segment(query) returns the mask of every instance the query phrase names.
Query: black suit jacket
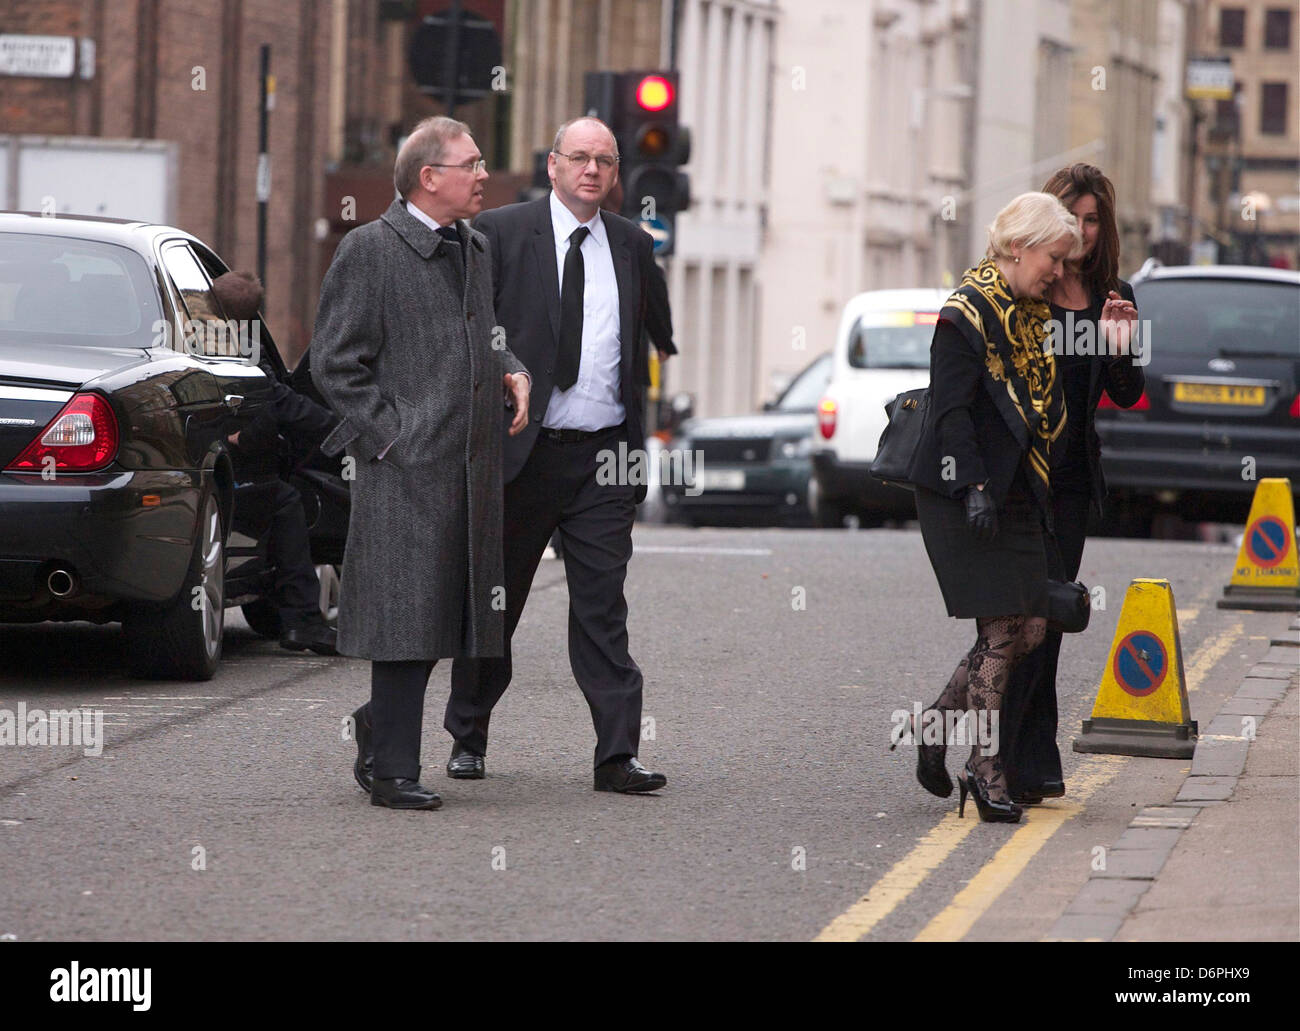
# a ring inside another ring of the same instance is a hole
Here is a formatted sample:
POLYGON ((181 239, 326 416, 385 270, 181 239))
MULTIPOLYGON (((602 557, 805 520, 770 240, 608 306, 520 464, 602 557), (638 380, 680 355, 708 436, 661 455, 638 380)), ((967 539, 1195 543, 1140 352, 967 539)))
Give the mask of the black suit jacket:
MULTIPOLYGON (((529 425, 517 436, 504 438, 504 480, 509 483, 522 469, 535 443, 553 391, 560 322, 560 289, 549 195, 537 200, 509 205, 481 213, 472 224, 487 237, 491 261, 496 324, 504 328, 506 344, 532 376, 529 425)), ((608 237, 619 294, 620 376, 620 399, 626 411, 629 451, 645 451, 644 389, 649 383, 648 351, 643 332, 653 257, 651 236, 621 215, 600 211, 608 237)), ((646 485, 637 486, 637 502, 645 498, 646 485)))

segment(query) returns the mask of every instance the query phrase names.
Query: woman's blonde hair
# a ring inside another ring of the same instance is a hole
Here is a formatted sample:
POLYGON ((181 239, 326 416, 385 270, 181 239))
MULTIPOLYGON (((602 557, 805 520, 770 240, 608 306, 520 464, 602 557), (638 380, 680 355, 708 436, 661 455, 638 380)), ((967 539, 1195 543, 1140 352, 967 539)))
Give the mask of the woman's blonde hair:
POLYGON ((988 229, 989 241, 987 256, 991 258, 1010 258, 1012 245, 1016 243, 1025 248, 1040 246, 1068 236, 1071 241, 1071 252, 1066 256, 1073 259, 1082 253, 1082 235, 1075 217, 1055 195, 1041 192, 1026 192, 1016 197, 999 212, 988 229))

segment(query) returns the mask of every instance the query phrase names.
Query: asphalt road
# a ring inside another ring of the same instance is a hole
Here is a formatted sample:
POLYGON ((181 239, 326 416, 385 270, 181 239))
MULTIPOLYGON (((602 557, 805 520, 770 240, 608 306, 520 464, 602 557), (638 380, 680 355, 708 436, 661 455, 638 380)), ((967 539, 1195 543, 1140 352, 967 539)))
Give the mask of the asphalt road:
POLYGON ((970 643, 974 625, 947 619, 917 531, 696 530, 639 526, 629 578, 632 650, 646 677, 645 714, 654 724, 640 758, 669 779, 659 797, 624 797, 591 791, 592 728, 564 651, 567 600, 561 564, 544 561, 515 643, 517 678, 495 714, 484 782, 449 781, 441 772, 450 744, 441 724, 450 664, 435 668, 426 706, 424 776, 445 798, 440 812, 399 813, 372 807, 351 779, 352 745, 341 736, 341 721, 368 694, 368 663, 285 653, 230 617, 221 671, 207 684, 140 682, 123 677, 118 629, 82 624, 0 628, 0 708, 102 708, 107 744, 98 758, 73 747, 0 747, 0 934, 18 939, 812 939, 891 872, 918 877, 916 889, 862 930, 869 939, 899 940, 956 928, 969 937, 1038 939, 1086 879, 1091 849, 1118 837, 1137 806, 1171 797, 1189 762, 1076 756, 1068 743, 1091 706, 1130 578, 1160 576, 1173 584, 1194 716, 1206 721, 1287 616, 1218 611, 1214 605, 1236 556, 1230 545, 1094 539, 1083 557, 1082 580, 1106 588, 1108 604, 1086 634, 1066 641, 1058 687, 1067 784, 1092 787, 1088 804, 1061 810, 1059 829, 1010 872, 1004 888, 964 902, 954 924, 953 900, 1009 839, 1012 828, 965 819, 972 829, 926 866, 916 844, 955 815, 956 803, 923 793, 913 778, 911 749, 888 750, 892 711, 931 702, 970 643))

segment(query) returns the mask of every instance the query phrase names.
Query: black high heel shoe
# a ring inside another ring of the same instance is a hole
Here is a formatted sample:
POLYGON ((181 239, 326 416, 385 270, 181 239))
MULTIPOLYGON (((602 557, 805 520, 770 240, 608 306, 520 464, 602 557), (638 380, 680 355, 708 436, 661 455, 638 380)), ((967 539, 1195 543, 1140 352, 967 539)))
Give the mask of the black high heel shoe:
POLYGON ((980 818, 983 822, 1019 822, 1023 811, 1020 806, 1008 800, 993 799, 988 792, 988 786, 967 766, 963 770, 964 776, 959 774, 958 779, 960 787, 959 818, 964 818, 964 805, 968 792, 973 795, 980 818))
MULTIPOLYGON (((941 798, 951 797, 953 788, 952 781, 946 769, 946 744, 935 745, 923 744, 917 729, 917 720, 914 714, 911 718, 913 742, 917 749, 917 762, 916 777, 919 783, 929 792, 941 798)), ((891 752, 895 749, 898 742, 896 740, 890 747, 891 752)))

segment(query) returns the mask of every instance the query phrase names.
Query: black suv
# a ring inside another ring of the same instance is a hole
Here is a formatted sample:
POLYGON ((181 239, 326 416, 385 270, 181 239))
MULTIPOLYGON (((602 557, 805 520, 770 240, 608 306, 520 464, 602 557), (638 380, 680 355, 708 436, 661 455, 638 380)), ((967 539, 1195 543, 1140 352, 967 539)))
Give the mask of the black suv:
POLYGON ((1259 478, 1283 476, 1300 483, 1300 273, 1259 267, 1229 266, 1161 266, 1152 258, 1132 280, 1140 319, 1148 330, 1145 395, 1130 410, 1117 409, 1104 394, 1096 418, 1103 449, 1103 468, 1111 495, 1107 503, 1109 529, 1146 536, 1156 515, 1170 512, 1188 521, 1244 522, 1259 478))

